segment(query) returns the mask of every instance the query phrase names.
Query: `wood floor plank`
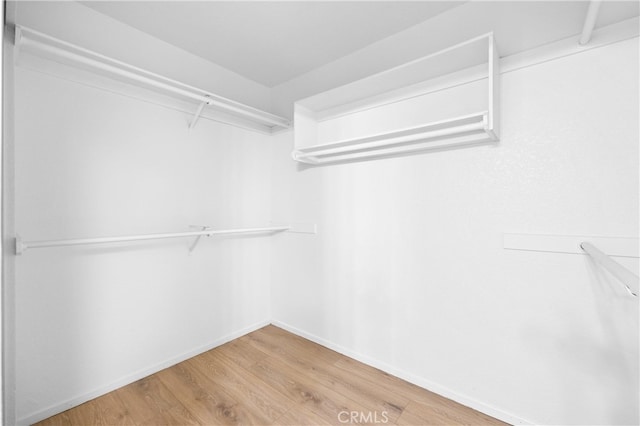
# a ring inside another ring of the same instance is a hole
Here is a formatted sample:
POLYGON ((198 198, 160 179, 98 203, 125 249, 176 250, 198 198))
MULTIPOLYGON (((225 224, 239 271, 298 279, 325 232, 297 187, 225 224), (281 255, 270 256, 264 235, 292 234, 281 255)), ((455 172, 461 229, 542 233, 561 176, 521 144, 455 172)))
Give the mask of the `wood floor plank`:
POLYGON ((240 367, 221 352, 209 351, 188 361, 218 385, 224 388, 231 397, 238 401, 249 410, 258 412, 262 416, 272 422, 283 415, 295 402, 276 390, 258 382, 255 376, 247 370, 240 367))
POLYGON ((395 421, 408 403, 409 399, 393 392, 389 392, 379 388, 375 383, 360 376, 348 373, 344 369, 336 368, 333 364, 345 356, 328 349, 274 326, 267 326, 247 336, 249 341, 275 357, 285 359, 292 367, 300 369, 307 375, 327 387, 338 392, 347 397, 356 401, 374 412, 380 413, 385 412, 391 422, 395 421))
POLYGON ((262 380, 307 408, 315 414, 334 424, 338 423, 338 416, 341 411, 368 411, 364 406, 314 381, 290 366, 285 361, 270 357, 252 366, 251 371, 262 380))
POLYGON ((93 425, 98 416, 96 412, 97 408, 93 402, 89 401, 78 406, 37 423, 33 426, 56 426, 79 425, 93 425))
POLYGON ((315 343, 292 334, 273 326, 268 326, 240 338, 256 348, 270 355, 277 357, 285 357, 293 361, 297 358, 307 361, 311 361, 319 363, 333 364, 343 356, 336 352, 315 343))
POLYGON ((123 406, 118 398, 112 393, 107 394, 45 420, 36 424, 40 426, 69 425, 95 425, 99 426, 114 425, 135 425, 134 421, 130 416, 128 410, 123 406))
POLYGON ((151 418, 157 417, 158 413, 170 410, 182 404, 179 401, 166 387, 160 380, 157 375, 151 375, 119 389, 114 392, 114 393, 128 410, 132 419, 137 423, 142 423, 151 418))
POLYGON ((405 409, 401 415, 396 421, 396 425, 401 426, 420 426, 435 425, 439 424, 433 419, 426 419, 417 415, 412 410, 405 409))
POLYGON ((354 374, 373 382, 387 391, 400 395, 410 400, 419 401, 423 399, 427 399, 440 396, 427 390, 383 371, 359 362, 353 359, 347 357, 343 357, 334 364, 337 367, 342 369, 350 374, 354 374))
POLYGON ((358 362, 345 356, 334 365, 359 376, 375 381, 380 386, 391 392, 404 396, 411 401, 398 420, 399 423, 406 422, 410 418, 418 418, 425 417, 422 421, 429 421, 429 424, 495 424, 491 421, 499 422, 497 424, 505 424, 492 418, 439 395, 405 381, 382 371, 358 362))
POLYGON ((337 424, 334 422, 329 422, 303 406, 298 406, 288 411, 273 423, 274 426, 304 426, 327 425, 337 424))
POLYGON ((34 426, 67 426, 71 425, 78 424, 73 422, 72 416, 77 416, 77 413, 83 409, 82 405, 75 407, 71 409, 55 415, 34 424, 34 426))
POLYGON ((256 363, 269 356, 254 346, 250 345, 247 341, 240 338, 241 339, 236 339, 212 350, 212 352, 219 352, 233 359, 235 363, 239 364, 242 368, 249 368, 256 363))
POLYGON ((485 415, 477 411, 450 400, 444 399, 437 402, 428 401, 425 403, 421 403, 413 401, 406 407, 405 411, 399 420, 399 424, 410 424, 405 422, 410 421, 415 424, 415 420, 421 422, 416 424, 465 425, 506 425, 503 422, 485 415))
POLYGON ((404 408, 411 401, 402 395, 382 389, 373 382, 362 377, 351 373, 326 362, 316 362, 304 356, 296 356, 296 350, 279 354, 292 368, 300 370, 300 375, 304 375, 352 400, 356 401, 380 417, 384 413, 389 422, 393 422, 398 419, 404 408))
POLYGON ((201 424, 222 425, 247 424, 246 419, 239 419, 235 409, 237 402, 231 398, 228 394, 218 387, 214 386, 198 371, 184 362, 156 374, 164 384, 201 424))
POLYGON ((135 422, 131 416, 129 411, 115 393, 111 392, 104 395, 91 401, 96 407, 96 413, 98 417, 94 424, 101 425, 135 425, 135 422))
POLYGON ((201 425, 192 413, 182 405, 180 405, 168 410, 156 412, 153 416, 139 423, 140 426, 176 426, 197 425, 201 425))

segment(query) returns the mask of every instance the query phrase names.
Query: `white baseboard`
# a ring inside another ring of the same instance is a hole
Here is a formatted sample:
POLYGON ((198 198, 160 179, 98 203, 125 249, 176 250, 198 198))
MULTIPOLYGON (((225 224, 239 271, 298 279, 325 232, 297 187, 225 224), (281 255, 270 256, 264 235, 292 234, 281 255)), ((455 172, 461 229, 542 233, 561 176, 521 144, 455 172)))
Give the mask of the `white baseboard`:
POLYGON ((485 414, 513 425, 531 425, 537 423, 528 421, 489 405, 470 397, 463 395, 448 388, 397 368, 378 360, 333 343, 280 321, 273 320, 272 324, 283 329, 354 359, 370 366, 378 369, 435 393, 485 414))
POLYGON ((143 369, 119 379, 106 385, 52 406, 21 418, 17 420, 17 426, 30 425, 45 419, 88 401, 110 392, 167 368, 212 349, 251 332, 270 324, 270 320, 264 320, 226 335, 209 343, 186 352, 148 368, 143 369))
POLYGON ((490 416, 514 425, 528 425, 535 424, 474 399, 458 393, 438 384, 406 372, 383 362, 333 343, 280 321, 274 320, 265 320, 243 328, 220 338, 210 343, 191 350, 150 367, 138 371, 97 389, 72 398, 21 418, 17 422, 17 426, 30 425, 40 421, 124 386, 212 349, 263 327, 271 323, 276 326, 373 367, 381 370, 490 416))

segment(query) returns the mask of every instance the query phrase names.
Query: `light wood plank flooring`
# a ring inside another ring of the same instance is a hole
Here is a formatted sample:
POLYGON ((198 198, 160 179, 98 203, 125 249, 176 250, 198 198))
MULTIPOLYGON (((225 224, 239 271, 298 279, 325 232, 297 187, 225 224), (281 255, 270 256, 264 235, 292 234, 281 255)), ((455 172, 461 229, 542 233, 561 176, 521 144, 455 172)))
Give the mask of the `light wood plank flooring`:
POLYGON ((273 326, 268 326, 233 341, 38 423, 43 426, 56 425, 239 425, 338 425, 342 424, 415 425, 500 425, 504 423, 464 406, 273 326))

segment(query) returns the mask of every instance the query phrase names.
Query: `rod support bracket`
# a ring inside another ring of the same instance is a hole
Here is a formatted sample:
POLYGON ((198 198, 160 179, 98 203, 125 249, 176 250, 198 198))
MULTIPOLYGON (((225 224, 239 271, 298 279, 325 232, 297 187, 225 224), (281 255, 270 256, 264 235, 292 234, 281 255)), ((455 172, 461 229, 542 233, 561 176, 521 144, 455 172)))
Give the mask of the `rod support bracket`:
POLYGON ((21 239, 20 235, 16 234, 15 241, 15 254, 17 255, 21 255, 26 249, 26 247, 24 246, 22 238, 21 239))
MULTIPOLYGON (((198 235, 192 244, 189 249, 189 254, 190 254, 194 251, 198 244, 202 236, 203 235, 198 235)), ((201 225, 191 225, 188 227, 192 228, 196 228, 201 230, 202 231, 212 230, 213 228, 209 226, 201 225)), ((205 236, 209 237, 212 235, 207 235, 205 236)))
POLYGON ((205 106, 210 105, 214 102, 213 101, 209 95, 204 95, 204 99, 198 107, 196 111, 192 120, 189 125, 189 129, 192 129, 196 124, 201 115, 203 110, 205 106))

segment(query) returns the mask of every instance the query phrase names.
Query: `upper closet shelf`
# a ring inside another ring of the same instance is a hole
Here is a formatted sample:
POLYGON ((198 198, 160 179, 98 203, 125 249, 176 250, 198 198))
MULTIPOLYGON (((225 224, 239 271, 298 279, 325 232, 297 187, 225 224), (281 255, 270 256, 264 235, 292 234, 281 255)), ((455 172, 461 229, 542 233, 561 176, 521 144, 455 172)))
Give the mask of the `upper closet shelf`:
POLYGON ((85 70, 170 96, 176 99, 199 102, 194 107, 194 115, 190 122, 189 127, 193 127, 203 112, 204 106, 210 106, 218 112, 250 123, 249 128, 260 130, 270 133, 290 127, 290 123, 287 119, 180 82, 125 63, 25 27, 16 26, 15 35, 15 45, 20 53, 25 52, 62 64, 85 70))
POLYGON ((492 32, 399 66, 299 101, 295 103, 295 149, 291 155, 297 161, 312 164, 324 164, 387 157, 435 149, 499 141, 499 98, 498 93, 499 59, 492 32))

